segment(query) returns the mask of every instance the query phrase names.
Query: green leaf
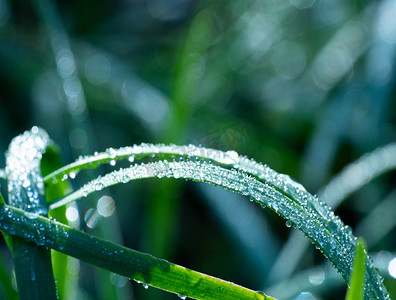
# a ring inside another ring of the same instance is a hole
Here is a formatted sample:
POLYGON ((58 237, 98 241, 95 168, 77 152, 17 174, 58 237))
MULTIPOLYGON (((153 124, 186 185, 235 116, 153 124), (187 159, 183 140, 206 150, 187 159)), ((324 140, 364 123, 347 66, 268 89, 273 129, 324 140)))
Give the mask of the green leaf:
POLYGON ((235 284, 200 273, 171 263, 165 260, 156 258, 148 254, 142 253, 95 237, 71 228, 54 220, 39 216, 34 219, 27 218, 22 210, 12 207, 0 205, 0 228, 12 234, 19 239, 23 238, 28 239, 38 244, 45 246, 121 275, 149 285, 155 287, 192 298, 197 299, 215 300, 220 299, 266 299, 270 300, 275 298, 264 295, 260 292, 253 291, 235 284))
POLYGON ((346 300, 362 300, 364 294, 365 272, 366 257, 365 252, 365 243, 363 239, 359 238, 356 243, 355 258, 354 257, 353 269, 350 281, 350 286, 347 292, 346 296, 346 300))

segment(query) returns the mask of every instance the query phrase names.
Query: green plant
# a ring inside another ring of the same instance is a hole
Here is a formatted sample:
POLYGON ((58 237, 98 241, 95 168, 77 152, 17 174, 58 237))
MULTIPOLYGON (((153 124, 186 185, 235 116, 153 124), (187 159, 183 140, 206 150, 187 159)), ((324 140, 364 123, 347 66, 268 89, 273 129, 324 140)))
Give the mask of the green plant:
MULTIPOLYGON (((56 268, 66 256, 60 258, 58 262, 51 263, 50 248, 142 283, 178 294, 183 300, 187 297, 199 299, 275 299, 261 293, 175 265, 164 260, 94 237, 47 217, 48 212, 61 216, 65 214, 65 206, 112 185, 148 178, 164 178, 186 179, 213 184, 246 196, 263 207, 268 207, 287 220, 285 226, 298 228, 316 245, 348 282, 351 277, 354 254, 358 251, 356 272, 362 274, 359 268, 364 267, 366 275, 364 293, 367 299, 390 299, 379 275, 359 242, 356 247, 356 241, 349 228, 323 203, 306 191, 304 187, 290 179, 287 175, 279 174, 268 167, 231 151, 226 152, 192 145, 187 146, 142 144, 118 149, 112 148, 92 156, 81 157, 75 162, 60 168, 42 177, 40 167, 42 156, 52 143, 44 130, 35 127, 17 137, 11 142, 8 152, 4 179, 8 181, 8 201, 0 205, 0 225, 13 252, 19 295, 21 299, 53 299, 57 297, 52 267, 56 268), (80 171, 109 163, 113 167, 119 160, 127 160, 131 165, 90 181, 80 188, 67 193, 66 179, 74 179, 80 171)), ((61 275, 57 279, 59 290, 66 291, 73 280, 61 275)), ((15 298, 13 292, 5 288, 8 298, 15 298)), ((363 280, 358 281, 351 286, 363 286, 363 280)), ((10 285, 3 279, 4 288, 10 285)))

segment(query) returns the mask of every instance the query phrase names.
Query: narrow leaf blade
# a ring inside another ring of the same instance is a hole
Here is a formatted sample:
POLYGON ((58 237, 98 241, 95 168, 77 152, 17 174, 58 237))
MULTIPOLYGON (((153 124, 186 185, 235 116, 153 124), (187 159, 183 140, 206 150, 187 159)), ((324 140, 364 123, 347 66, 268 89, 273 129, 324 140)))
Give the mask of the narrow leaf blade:
MULTIPOLYGON (((6 157, 6 169, 9 195, 8 200, 9 204, 24 210, 27 218, 33 219, 40 215, 47 215, 47 202, 45 197, 44 184, 40 169, 40 162, 43 154, 50 141, 47 133, 43 130, 37 127, 33 127, 30 131, 27 131, 13 139, 10 144, 6 157)), ((12 248, 14 259, 15 272, 17 281, 19 296, 21 300, 57 299, 57 293, 52 268, 50 250, 27 241, 18 237, 12 236, 12 248)), ((12 217, 12 210, 8 212, 12 217)))
POLYGON ((353 269, 350 282, 350 286, 347 292, 346 300, 362 300, 364 293, 365 271, 366 256, 365 253, 365 243, 363 239, 359 238, 356 244, 355 256, 354 260, 353 269))
POLYGON ((14 207, 8 207, 0 204, 0 229, 13 233, 15 237, 28 239, 32 241, 100 267, 121 275, 158 288, 195 299, 215 300, 220 299, 228 300, 241 299, 262 299, 273 300, 273 298, 252 290, 171 263, 165 260, 156 258, 148 254, 142 253, 95 237, 71 228, 54 220, 39 216, 35 219, 29 219, 24 216, 24 212, 14 207), (8 216, 8 211, 12 211, 12 217, 8 216), (37 231, 37 227, 45 229, 37 231))

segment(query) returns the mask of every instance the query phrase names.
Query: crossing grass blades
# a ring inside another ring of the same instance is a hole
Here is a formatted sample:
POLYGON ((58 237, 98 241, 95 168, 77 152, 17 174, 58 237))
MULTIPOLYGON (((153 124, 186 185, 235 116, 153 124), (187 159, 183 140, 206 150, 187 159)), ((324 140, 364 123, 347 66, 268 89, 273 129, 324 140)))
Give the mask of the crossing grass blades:
POLYGON ((286 220, 288 224, 302 231, 328 259, 350 285, 346 299, 390 299, 381 277, 364 249, 363 242, 354 237, 349 227, 316 197, 307 192, 303 186, 290 179, 287 175, 279 174, 267 166, 231 151, 226 152, 190 145, 186 146, 143 144, 116 149, 110 148, 104 152, 79 158, 74 162, 60 168, 55 164, 44 168, 43 153, 50 151, 56 154, 54 144, 43 129, 34 128, 13 139, 6 154, 6 167, 2 175, 8 186, 8 195, 5 202, 1 196, 0 213, 0 227, 13 255, 18 294, 12 289, 9 279, 0 276, 2 299, 58 299, 68 291, 70 279, 59 270, 67 257, 81 260, 144 284, 177 294, 180 298, 207 299, 276 299, 268 295, 194 271, 153 256, 93 236, 68 226, 65 217, 65 207, 73 203, 110 186, 150 178, 166 178, 185 179, 215 185, 246 196, 262 207, 268 207, 286 220), (78 189, 69 192, 66 179, 77 177, 79 171, 109 163, 113 165, 120 160, 127 160, 131 166, 108 173, 89 182, 78 189), (147 157, 151 158, 149 163, 140 162, 147 157), (51 249, 56 250, 56 255, 51 256, 51 249))

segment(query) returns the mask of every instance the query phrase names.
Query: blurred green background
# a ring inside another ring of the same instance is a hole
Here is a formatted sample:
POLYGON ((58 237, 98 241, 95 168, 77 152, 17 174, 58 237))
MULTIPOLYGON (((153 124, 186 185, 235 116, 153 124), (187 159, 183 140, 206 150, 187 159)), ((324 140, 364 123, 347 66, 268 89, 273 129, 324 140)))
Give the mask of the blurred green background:
MULTIPOLYGON (((132 0, 102 1, 0 0, 0 151, 5 152, 11 139, 34 125, 43 127, 61 148, 64 163, 69 163, 81 155, 142 142, 157 143, 195 144, 223 150, 233 149, 294 178, 315 194, 347 165, 364 154, 396 140, 395 105, 396 1, 291 0, 287 1, 223 0, 132 0)), ((282 219, 268 209, 263 210, 240 196, 203 184, 165 179, 137 182, 105 191, 115 202, 115 214, 95 217, 99 195, 79 204, 81 229, 196 270, 240 284, 252 289, 273 291, 269 295, 286 299, 342 299, 346 286, 314 247, 310 246, 296 266, 289 269, 287 263, 274 271, 274 264, 293 229, 287 228, 282 219), (286 288, 272 289, 277 284, 286 284, 286 288)), ((396 243, 394 224, 374 244, 365 230, 355 231, 356 226, 382 202, 388 201, 392 211, 396 211, 395 171, 373 179, 342 203, 335 212, 358 234, 365 238, 390 291, 395 289, 395 279, 389 274, 388 263, 395 254, 396 243)), ((82 263, 75 271, 79 274, 78 299, 177 299, 177 296, 107 275, 97 275, 99 270, 82 263)), ((85 173, 72 182, 74 188, 99 173, 85 173)), ((387 218, 374 218, 372 226, 381 231, 387 218)), ((10 255, 4 247, 2 251, 12 267, 10 255)), ((5 166, 2 155, 0 165, 5 166)), ((108 171, 119 166, 102 169, 108 171)))

